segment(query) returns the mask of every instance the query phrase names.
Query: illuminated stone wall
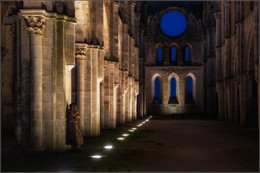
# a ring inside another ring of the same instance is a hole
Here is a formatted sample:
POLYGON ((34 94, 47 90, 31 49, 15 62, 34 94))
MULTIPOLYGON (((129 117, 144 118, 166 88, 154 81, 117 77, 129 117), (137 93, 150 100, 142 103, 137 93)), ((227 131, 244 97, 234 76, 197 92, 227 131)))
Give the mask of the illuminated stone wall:
POLYGON ((198 19, 191 12, 175 7, 170 7, 155 13, 156 14, 147 17, 146 38, 145 40, 147 45, 146 55, 145 76, 146 108, 148 114, 166 114, 171 115, 176 114, 193 113, 193 115, 197 113, 204 113, 204 71, 202 53, 202 41, 201 36, 202 32, 202 26, 198 19), (179 11, 184 15, 187 21, 187 28, 180 36, 174 37, 165 36, 160 27, 160 21, 162 16, 169 11, 179 11), (194 104, 186 103, 185 99, 187 90, 187 78, 192 76, 193 84, 193 94, 194 104), (176 91, 178 103, 174 103, 170 102, 170 81, 173 76, 176 80, 177 91, 176 91), (154 83, 157 76, 160 80, 160 99, 155 101, 154 94, 155 88, 154 83), (171 46, 176 45, 176 62, 172 63, 170 61, 171 57, 171 46), (185 46, 190 45, 190 61, 185 63, 185 46), (157 49, 160 45, 162 49, 162 62, 157 62, 157 49))
POLYGON ((71 147, 65 144, 66 124, 66 110, 68 105, 73 102, 78 104, 81 117, 80 126, 84 137, 100 135, 102 129, 112 129, 119 125, 141 118, 147 114, 160 114, 197 113, 203 114, 211 118, 218 116, 220 120, 238 123, 242 126, 256 126, 259 119, 258 113, 259 76, 259 2, 173 2, 91 1, 25 1, 1 2, 1 40, 2 112, 1 116, 2 144, 6 151, 12 151, 12 147, 19 146, 20 151, 30 150, 45 151, 63 151, 71 147), (180 11, 187 19, 187 30, 178 37, 167 37, 160 29, 160 18, 168 11, 180 11), (170 81, 173 76, 176 80, 176 91, 178 103, 171 103, 170 98, 170 81), (193 103, 186 103, 188 76, 193 79, 193 103), (157 76, 161 82, 160 101, 154 101, 154 81, 157 76), (170 50, 173 45, 177 46, 176 63, 170 63, 170 50), (162 46, 163 54, 163 62, 157 63, 157 47, 162 46), (190 46, 190 62, 185 62, 185 49, 186 45, 190 46))
POLYGON ((95 1, 48 2, 25 1, 14 3, 2 3, 4 30, 1 35, 8 35, 3 38, 4 42, 2 47, 4 68, 1 74, 9 74, 4 80, 6 85, 10 85, 9 89, 4 86, 5 95, 3 117, 4 122, 12 121, 3 129, 8 133, 12 131, 21 150, 62 151, 71 147, 65 144, 66 124, 66 110, 69 104, 73 102, 78 103, 81 117, 80 126, 84 137, 100 135, 100 129, 116 128, 117 124, 123 124, 127 121, 137 120, 137 96, 139 92, 139 54, 137 44, 137 40, 139 29, 138 25, 139 21, 135 11, 136 3, 132 2, 95 1))

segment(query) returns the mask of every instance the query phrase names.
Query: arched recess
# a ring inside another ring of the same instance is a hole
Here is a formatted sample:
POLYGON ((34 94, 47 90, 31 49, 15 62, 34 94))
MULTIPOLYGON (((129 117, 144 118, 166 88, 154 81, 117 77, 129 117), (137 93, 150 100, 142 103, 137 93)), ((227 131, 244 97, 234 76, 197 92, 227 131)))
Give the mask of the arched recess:
POLYGON ((164 45, 162 43, 158 43, 158 45, 157 43, 155 47, 156 53, 156 63, 158 64, 163 63, 163 59, 164 45))
POLYGON ((170 49, 169 62, 172 64, 177 62, 177 58, 178 52, 177 54, 178 50, 178 45, 176 43, 172 43, 169 47, 170 49))
POLYGON ((186 64, 191 62, 192 56, 192 45, 190 43, 186 43, 184 46, 184 61, 186 64))
POLYGON ((190 73, 186 75, 185 78, 185 104, 192 104, 196 103, 196 78, 194 74, 190 73), (189 95, 189 94, 191 90, 191 95, 189 95))
POLYGON ((157 72, 156 75, 155 73, 151 79, 151 94, 152 102, 154 103, 158 103, 156 104, 162 103, 162 93, 163 95, 162 89, 163 85, 162 84, 163 81, 161 75, 160 76, 157 72), (158 92, 157 94, 158 88, 158 81, 159 83, 159 93, 158 92), (158 95, 158 93, 159 94, 159 98, 158 95))
POLYGON ((179 103, 178 98, 179 100, 179 78, 177 74, 173 72, 174 73, 171 73, 168 77, 168 87, 169 99, 168 104, 177 104, 179 103), (172 92, 175 92, 173 91, 174 89, 176 93, 176 98, 173 94, 172 96, 172 92), (172 85, 174 82, 173 81, 175 78, 175 89, 172 85))

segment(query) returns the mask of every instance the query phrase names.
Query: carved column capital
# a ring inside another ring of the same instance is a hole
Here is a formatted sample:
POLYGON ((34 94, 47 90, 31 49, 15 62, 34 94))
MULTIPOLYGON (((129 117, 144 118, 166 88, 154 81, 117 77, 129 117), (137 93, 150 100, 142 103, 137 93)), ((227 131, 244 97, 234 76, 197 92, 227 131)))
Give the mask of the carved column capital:
POLYGON ((43 31, 45 24, 45 19, 43 17, 39 16, 25 16, 25 20, 28 26, 27 30, 31 33, 29 34, 32 34, 43 35, 43 31))
POLYGON ((140 13, 136 12, 135 15, 135 19, 139 21, 140 19, 140 15, 141 17, 140 13))
POLYGON ((119 2, 117 1, 113 1, 113 5, 118 6, 119 6, 119 2))
POLYGON ((105 4, 105 6, 108 10, 112 7, 110 6, 114 3, 111 1, 106 1, 105 4))
POLYGON ((83 61, 86 57, 87 53, 87 49, 84 45, 84 47, 78 47, 74 48, 77 50, 75 50, 75 54, 77 59, 82 59, 83 61))
POLYGON ((221 17, 221 12, 219 11, 217 12, 216 13, 215 11, 214 16, 217 21, 219 19, 220 21, 221 17))
POLYGON ((130 1, 129 4, 134 7, 135 5, 136 7, 136 2, 134 1, 130 1))

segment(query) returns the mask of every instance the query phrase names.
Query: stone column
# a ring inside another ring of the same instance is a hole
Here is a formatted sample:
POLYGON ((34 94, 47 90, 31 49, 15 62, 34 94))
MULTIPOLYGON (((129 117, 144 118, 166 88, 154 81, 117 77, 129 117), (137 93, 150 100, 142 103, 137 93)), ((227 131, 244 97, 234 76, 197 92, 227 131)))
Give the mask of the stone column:
POLYGON ((42 65, 43 60, 42 43, 43 30, 44 24, 44 20, 43 16, 26 16, 25 18, 28 25, 28 30, 30 34, 31 48, 30 47, 31 59, 31 113, 31 141, 34 149, 39 150, 41 150, 42 144, 42 89, 43 91, 42 84, 42 65))
POLYGON ((118 110, 117 113, 117 120, 116 118, 117 124, 124 124, 125 122, 125 93, 124 76, 124 72, 123 70, 119 70, 119 83, 117 101, 118 108, 116 109, 118 110))
POLYGON ((105 123, 104 116, 104 108, 105 110, 104 103, 104 96, 105 98, 104 91, 104 80, 100 82, 100 125, 101 129, 105 129, 105 125, 104 121, 105 123))
POLYGON ((99 109, 100 109, 99 105, 99 101, 100 95, 99 97, 100 90, 99 85, 100 87, 100 82, 98 72, 99 74, 98 67, 100 49, 104 49, 99 46, 92 46, 91 50, 92 52, 92 80, 91 93, 92 95, 91 100, 92 104, 91 117, 91 136, 98 136, 100 133, 100 116, 99 109))
POLYGON ((76 45, 76 51, 75 51, 77 63, 77 102, 79 109, 79 113, 81 118, 80 119, 80 127, 83 131, 84 127, 84 118, 85 120, 84 111, 84 92, 85 86, 84 88, 85 81, 84 83, 85 76, 85 72, 84 67, 85 69, 85 64, 86 54, 87 56, 86 48, 78 45, 76 45))
POLYGON ((135 44, 138 48, 139 46, 140 39, 139 34, 139 26, 140 18, 140 14, 136 12, 135 15, 135 27, 134 32, 135 36, 134 34, 135 38, 135 44))
POLYGON ((130 25, 130 29, 129 29, 132 36, 133 36, 134 32, 134 23, 135 25, 134 20, 135 15, 134 12, 136 3, 137 2, 133 1, 128 2, 130 3, 130 17, 129 15, 130 23, 129 21, 130 25))

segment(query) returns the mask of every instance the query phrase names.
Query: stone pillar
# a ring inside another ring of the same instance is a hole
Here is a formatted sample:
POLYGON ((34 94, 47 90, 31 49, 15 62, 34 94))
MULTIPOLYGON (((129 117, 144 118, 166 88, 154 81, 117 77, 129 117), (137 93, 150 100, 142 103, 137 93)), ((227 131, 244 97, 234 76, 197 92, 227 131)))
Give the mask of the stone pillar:
MULTIPOLYGON (((254 43, 255 47, 254 49, 255 53, 254 51, 255 63, 255 79, 257 83, 258 87, 258 99, 259 97, 260 99, 260 93, 259 76, 259 49, 256 48, 259 48, 259 2, 255 1, 254 4, 255 2, 255 25, 254 34, 255 32, 254 39, 254 43)), ((260 109, 258 105, 257 110, 258 108, 258 129, 260 126, 260 109)), ((259 98, 257 103, 259 105, 259 100, 259 98)))
POLYGON ((221 13, 219 12, 215 12, 214 14, 216 22, 216 47, 219 47, 221 44, 221 13))
POLYGON ((104 108, 105 110, 104 103, 104 96, 105 98, 104 91, 104 79, 101 83, 100 81, 100 125, 101 129, 105 129, 105 121, 104 108))
POLYGON ((117 111, 118 109, 117 114, 117 124, 124 124, 125 122, 125 93, 124 76, 124 72, 123 70, 119 70, 119 83, 117 99, 117 108, 118 106, 117 111))
POLYGON ((139 26, 140 18, 140 14, 136 12, 135 15, 135 27, 134 31, 135 37, 135 44, 138 48, 139 46, 140 41, 139 30, 139 26))
POLYGON ((93 46, 93 48, 91 48, 92 54, 92 87, 91 85, 92 93, 91 91, 92 96, 91 100, 92 104, 91 119, 91 136, 98 136, 100 133, 100 123, 99 104, 99 97, 100 90, 99 88, 100 82, 98 79, 99 75, 98 74, 98 64, 99 54, 100 49, 103 49, 99 46, 93 46))
POLYGON ((42 45, 42 39, 44 23, 44 19, 43 16, 26 16, 26 21, 28 25, 28 30, 30 34, 31 48, 30 47, 31 59, 31 141, 34 149, 39 150, 41 150, 42 146, 42 88, 42 64, 43 60, 42 45))
POLYGON ((104 97, 105 95, 104 102, 104 125, 103 127, 108 129, 109 128, 115 128, 114 117, 113 119, 114 106, 113 108, 114 100, 114 63, 110 61, 106 61, 106 67, 104 79, 104 97))
POLYGON ((135 11, 136 2, 135 1, 131 1, 129 2, 130 4, 130 17, 129 15, 130 21, 130 32, 133 37, 134 31, 134 25, 135 25, 134 21, 135 15, 134 11, 135 11))
POLYGON ((118 53, 119 45, 118 47, 119 41, 119 21, 118 23, 119 15, 118 13, 119 9, 118 11, 119 6, 119 2, 117 2, 113 1, 113 33, 112 31, 113 37, 113 55, 115 58, 117 62, 118 60, 118 53))
POLYGON ((85 61, 87 53, 85 47, 78 44, 76 46, 76 51, 75 51, 77 63, 77 102, 79 109, 79 113, 81 118, 80 119, 80 127, 83 131, 84 127, 84 122, 85 118, 84 113, 84 109, 85 105, 84 100, 84 94, 85 86, 84 88, 85 78, 85 69, 84 71, 85 65, 85 61))

